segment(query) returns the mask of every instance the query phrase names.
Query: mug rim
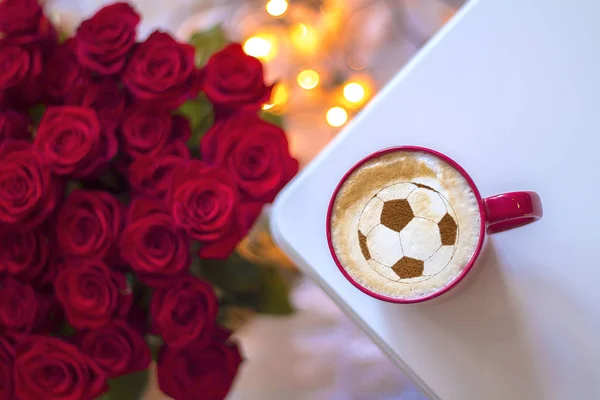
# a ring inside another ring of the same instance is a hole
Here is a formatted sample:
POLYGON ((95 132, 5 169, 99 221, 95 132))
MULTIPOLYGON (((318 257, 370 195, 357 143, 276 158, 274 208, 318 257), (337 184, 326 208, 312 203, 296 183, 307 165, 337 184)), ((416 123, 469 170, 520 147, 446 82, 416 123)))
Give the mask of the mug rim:
POLYGON ((485 237, 485 229, 486 223, 484 202, 474 181, 462 166, 448 156, 433 149, 417 146, 394 146, 377 151, 368 155, 353 165, 343 176, 338 183, 330 199, 327 212, 326 231, 328 246, 332 257, 337 267, 344 276, 351 284, 364 293, 372 297, 385 302, 399 304, 410 304, 419 303, 436 298, 449 291, 461 282, 473 267, 482 250, 485 237), (476 197, 479 209, 480 219, 480 233, 476 249, 466 266, 457 277, 456 277, 448 284, 439 290, 424 297, 413 299, 402 299, 384 295, 373 291, 363 286, 350 276, 338 258, 333 246, 331 230, 331 219, 333 212, 333 207, 339 191, 350 175, 367 162, 373 159, 391 153, 400 151, 419 152, 428 153, 443 160, 460 173, 466 180, 476 197))

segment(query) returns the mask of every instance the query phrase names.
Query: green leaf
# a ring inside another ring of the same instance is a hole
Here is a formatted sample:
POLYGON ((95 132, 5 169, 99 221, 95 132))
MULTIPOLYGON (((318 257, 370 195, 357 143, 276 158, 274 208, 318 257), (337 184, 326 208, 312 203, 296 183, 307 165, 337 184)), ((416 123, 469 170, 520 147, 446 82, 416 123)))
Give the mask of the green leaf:
POLYGON ((201 243, 199 241, 193 240, 190 245, 190 253, 192 256, 196 256, 201 247, 201 243))
POLYGON ((260 116, 262 119, 283 129, 284 127, 284 122, 283 117, 275 114, 270 113, 265 111, 261 111, 260 116))
POLYGON ((287 315, 294 312, 289 300, 289 288, 287 283, 280 274, 280 270, 272 267, 261 268, 261 288, 256 311, 263 314, 282 315, 287 315))
POLYGON ((177 113, 185 117, 190 123, 192 131, 192 134, 187 144, 190 149, 197 150, 201 139, 214 123, 214 113, 212 105, 205 95, 202 92, 197 98, 186 102, 178 109, 177 113))
POLYGON ((29 107, 28 113, 34 122, 34 125, 38 125, 42 118, 45 112, 46 108, 47 107, 43 104, 38 104, 34 106, 30 108, 29 107))
POLYGON ((117 378, 111 379, 107 382, 110 388, 108 392, 103 395, 100 399, 103 400, 135 400, 140 399, 146 388, 148 382, 149 372, 147 369, 142 371, 122 376, 117 378))
POLYGON ((71 192, 75 190, 80 189, 83 187, 81 183, 77 181, 70 180, 67 185, 66 189, 66 193, 68 196, 71 192))
POLYGON ((67 322, 65 322, 62 326, 58 333, 59 336, 68 337, 68 336, 72 336, 76 333, 76 329, 71 325, 67 322))
POLYGON ((222 326, 226 326, 228 325, 229 315, 229 308, 227 307, 220 306, 218 311, 217 318, 217 323, 222 326))
POLYGON ((162 337, 156 335, 152 335, 148 334, 150 335, 146 335, 145 339, 147 344, 150 349, 152 357, 152 359, 156 361, 158 358, 158 354, 160 350, 164 343, 162 337))
POLYGON ((59 30, 57 39, 59 44, 61 44, 65 42, 70 37, 69 33, 61 30, 59 30))
POLYGON ((202 263, 200 259, 196 256, 192 254, 192 261, 190 265, 190 273, 195 276, 201 278, 205 277, 204 276, 204 275, 201 264, 202 263))
POLYGON ((202 260, 202 267, 203 277, 225 292, 220 298, 222 305, 249 308, 263 314, 286 315, 294 312, 289 300, 289 287, 278 268, 272 267, 262 267, 254 264, 235 253, 227 260, 202 260))
POLYGON ((195 63, 197 67, 204 67, 213 54, 223 49, 228 43, 227 39, 224 32, 221 27, 218 25, 206 31, 195 33, 190 39, 190 43, 195 49, 195 63))
POLYGON ((214 114, 212 105, 204 93, 200 93, 198 97, 194 99, 186 101, 178 110, 177 113, 187 118, 190 122, 192 130, 208 130, 214 121, 214 114))
POLYGON ((125 275, 129 290, 133 291, 133 287, 134 287, 136 283, 136 279, 134 274, 130 273, 126 273, 125 275))
POLYGON ((142 284, 135 285, 135 293, 137 294, 136 299, 139 299, 137 304, 140 308, 144 309, 148 308, 151 302, 153 291, 150 287, 142 284))
POLYGON ((205 278, 223 290, 228 292, 239 293, 258 292, 261 287, 261 274, 260 267, 246 260, 234 253, 228 260, 203 260, 202 265, 202 271, 205 278))

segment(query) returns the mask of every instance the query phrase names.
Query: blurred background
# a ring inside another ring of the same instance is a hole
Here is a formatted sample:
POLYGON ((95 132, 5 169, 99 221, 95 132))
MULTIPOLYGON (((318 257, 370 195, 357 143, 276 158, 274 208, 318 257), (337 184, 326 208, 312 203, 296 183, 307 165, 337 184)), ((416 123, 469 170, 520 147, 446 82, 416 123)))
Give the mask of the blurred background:
MULTIPOLYGON (((218 42, 221 35, 243 44, 245 52, 264 61, 267 81, 276 85, 271 100, 263 106, 264 110, 283 118, 292 153, 303 167, 353 119, 434 33, 453 16, 465 0, 171 0, 167 1, 139 0, 131 2, 143 16, 139 34, 143 38, 156 29, 168 31, 180 40, 189 41, 194 32, 202 31, 207 44, 218 42)), ((244 253, 258 262, 266 260, 288 270, 293 277, 291 300, 296 312, 288 316, 240 315, 237 336, 247 358, 230 397, 236 400, 359 400, 384 399, 421 400, 425 398, 414 386, 342 312, 318 287, 298 273, 290 262, 274 248, 268 236, 267 209, 261 220, 245 243, 244 253)), ((80 21, 111 1, 97 0, 46 0, 46 9, 49 16, 68 30, 76 28, 80 21)), ((164 399, 155 389, 150 388, 147 399, 164 399)), ((397 121, 398 129, 402 130, 402 121, 397 121)))

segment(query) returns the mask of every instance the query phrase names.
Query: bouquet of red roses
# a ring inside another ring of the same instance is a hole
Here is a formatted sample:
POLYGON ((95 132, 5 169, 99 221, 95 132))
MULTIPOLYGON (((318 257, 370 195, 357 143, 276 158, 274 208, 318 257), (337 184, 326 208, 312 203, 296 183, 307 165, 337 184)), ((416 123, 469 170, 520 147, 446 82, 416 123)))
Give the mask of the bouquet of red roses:
MULTIPOLYGON (((261 62, 244 54, 239 44, 229 44, 206 60, 206 52, 197 52, 193 45, 176 42, 168 33, 157 31, 140 43, 135 30, 141 19, 132 7, 124 3, 111 4, 80 24, 74 37, 65 37, 49 21, 36 0, 0 0, 0 400, 97 399, 110 389, 107 399, 133 399, 139 397, 151 359, 156 359, 160 390, 177 399, 222 399, 227 395, 242 357, 220 322, 229 304, 257 309, 271 301, 260 290, 275 279, 272 272, 259 272, 233 253, 262 210, 297 171, 298 163, 290 155, 283 129, 265 120, 260 108, 270 97, 271 88, 265 85, 261 62)), ((202 46, 203 35, 194 37, 196 46, 202 46)))

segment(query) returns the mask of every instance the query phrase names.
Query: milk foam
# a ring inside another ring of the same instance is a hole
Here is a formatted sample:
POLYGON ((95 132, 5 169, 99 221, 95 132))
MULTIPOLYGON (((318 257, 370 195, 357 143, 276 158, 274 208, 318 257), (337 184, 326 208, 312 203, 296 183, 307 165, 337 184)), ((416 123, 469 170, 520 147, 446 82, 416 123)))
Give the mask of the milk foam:
POLYGON ((338 259, 350 276, 361 285, 374 292, 390 297, 402 299, 418 299, 439 291, 456 279, 472 258, 480 241, 481 220, 477 198, 467 180, 455 169, 440 158, 425 152, 398 151, 386 154, 368 161, 352 173, 342 185, 334 202, 331 223, 332 244, 338 259))

